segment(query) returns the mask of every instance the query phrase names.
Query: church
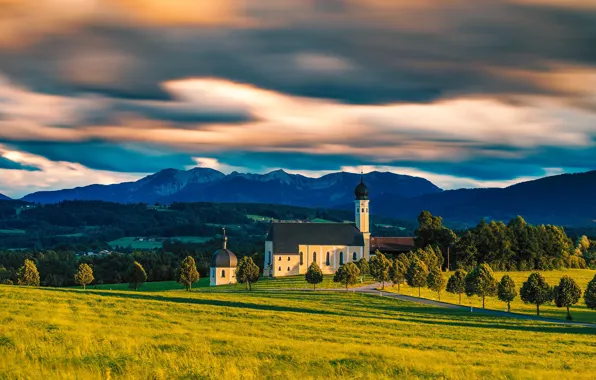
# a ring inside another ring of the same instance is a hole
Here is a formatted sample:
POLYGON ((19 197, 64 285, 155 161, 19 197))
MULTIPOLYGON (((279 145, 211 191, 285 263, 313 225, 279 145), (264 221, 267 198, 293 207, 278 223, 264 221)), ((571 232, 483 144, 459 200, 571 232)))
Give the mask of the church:
POLYGON ((333 274, 342 264, 350 262, 357 262, 363 258, 370 259, 371 249, 371 235, 369 227, 369 206, 368 189, 364 182, 362 177, 360 182, 355 189, 355 223, 272 223, 265 242, 264 276, 277 277, 305 274, 312 262, 316 262, 324 274, 333 274))

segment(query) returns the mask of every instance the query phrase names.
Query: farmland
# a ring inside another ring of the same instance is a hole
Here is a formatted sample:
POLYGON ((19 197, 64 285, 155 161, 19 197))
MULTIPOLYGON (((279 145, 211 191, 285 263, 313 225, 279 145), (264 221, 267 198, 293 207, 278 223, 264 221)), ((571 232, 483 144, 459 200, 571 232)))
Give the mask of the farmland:
MULTIPOLYGON (((549 271, 540 272, 551 286, 558 285, 560 278, 565 275, 572 277, 584 292, 588 282, 593 279, 596 274, 596 270, 566 269, 567 270, 549 271)), ((587 309, 582 298, 579 303, 571 308, 571 314, 576 321, 596 323, 596 311, 587 309)), ((557 308, 553 303, 548 305, 542 305, 540 308, 542 316, 560 319, 565 319, 566 313, 565 308, 557 308)), ((507 274, 514 280, 518 292, 524 281, 526 281, 531 272, 494 272, 496 280, 500 280, 503 275, 507 274)), ((529 304, 524 304, 519 295, 511 304, 511 311, 520 313, 536 315, 536 306, 529 304)), ((506 310, 506 304, 495 297, 486 297, 486 309, 502 310, 506 310)), ((482 306, 482 299, 476 296, 468 297, 464 294, 462 296, 462 304, 474 308, 478 308, 482 306)), ((441 294, 441 301, 458 304, 458 296, 444 291, 441 294)), ((401 293, 407 295, 418 296, 418 288, 411 288, 406 283, 401 286, 401 293)), ((421 296, 425 298, 437 300, 438 296, 437 293, 427 288, 421 288, 421 296)), ((397 287, 389 287, 385 290, 397 292, 397 287)), ((454 272, 444 274, 446 279, 454 272)))
POLYGON ((591 378, 596 371, 594 333, 593 329, 479 315, 404 302, 376 296, 346 293, 285 291, 270 292, 168 291, 161 292, 23 288, 14 286, 0 286, 0 297, 3 301, 0 317, 0 378, 154 378, 260 378, 283 377, 288 379, 322 377, 369 378, 528 378, 591 378))

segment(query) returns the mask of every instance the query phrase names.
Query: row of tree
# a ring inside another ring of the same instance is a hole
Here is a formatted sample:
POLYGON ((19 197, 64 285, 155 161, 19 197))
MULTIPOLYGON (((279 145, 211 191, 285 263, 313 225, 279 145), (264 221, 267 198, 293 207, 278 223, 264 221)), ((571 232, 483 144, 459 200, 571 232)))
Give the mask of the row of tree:
POLYGON ((462 269, 471 270, 481 263, 486 263, 496 270, 508 271, 519 270, 550 270, 564 268, 596 268, 596 243, 582 235, 575 244, 562 227, 550 225, 530 225, 520 216, 507 223, 492 221, 488 223, 483 220, 475 227, 459 232, 459 236, 443 225, 442 218, 423 210, 418 219, 419 226, 415 232, 415 243, 418 248, 433 246, 446 258, 442 266, 448 269, 462 269))

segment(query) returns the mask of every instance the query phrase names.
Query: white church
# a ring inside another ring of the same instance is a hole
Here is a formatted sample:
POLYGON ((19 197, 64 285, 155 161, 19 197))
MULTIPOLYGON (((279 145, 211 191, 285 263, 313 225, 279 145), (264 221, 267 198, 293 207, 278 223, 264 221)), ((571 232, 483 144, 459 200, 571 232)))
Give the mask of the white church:
POLYGON ((362 178, 360 182, 355 189, 355 223, 273 223, 268 233, 265 244, 264 276, 278 277, 305 274, 312 262, 316 262, 324 274, 333 274, 344 263, 360 261, 363 257, 370 260, 371 242, 371 235, 369 227, 369 206, 368 189, 362 178))

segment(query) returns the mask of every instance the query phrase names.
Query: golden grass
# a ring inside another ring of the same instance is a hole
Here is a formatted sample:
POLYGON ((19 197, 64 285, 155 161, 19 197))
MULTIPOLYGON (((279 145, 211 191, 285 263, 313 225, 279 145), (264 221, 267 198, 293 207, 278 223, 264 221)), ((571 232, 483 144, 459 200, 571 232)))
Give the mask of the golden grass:
MULTIPOLYGON (((577 305, 570 308, 572 316, 576 321, 596 323, 596 311, 587 309, 583 297, 583 292, 586 288, 588 282, 593 279, 596 274, 596 270, 576 269, 567 269, 556 271, 546 271, 540 272, 551 286, 558 285, 560 278, 565 275, 572 277, 578 284, 582 290, 582 297, 577 305)), ((518 292, 518 296, 511 304, 511 311, 513 312, 536 315, 536 305, 524 304, 519 295, 519 290, 528 277, 533 272, 495 272, 495 277, 499 282, 504 274, 508 274, 514 281, 518 292)), ((548 305, 541 305, 540 310, 541 316, 560 319, 564 320, 566 316, 566 308, 557 308, 553 303, 548 305)), ((485 303, 487 309, 506 311, 506 304, 495 297, 487 297, 485 303)), ((482 300, 478 297, 468 297, 464 294, 462 298, 462 305, 478 308, 482 307, 482 300)), ((458 296, 444 291, 441 294, 441 301, 458 304, 458 296)), ((438 300, 437 293, 427 288, 421 288, 421 297, 430 299, 438 300)), ((418 288, 412 288, 404 284, 401 287, 401 293, 407 295, 418 296, 418 288)), ((386 288, 387 291, 397 292, 397 286, 386 288)), ((453 272, 444 273, 446 280, 453 272)))
POLYGON ((414 304, 376 296, 349 293, 284 291, 222 292, 201 290, 189 293, 182 291, 149 292, 26 288, 14 286, 0 286, 0 379, 170 379, 205 378, 222 379, 301 378, 381 378, 520 379, 558 378, 590 379, 596 372, 596 330, 585 328, 485 316, 414 304))

